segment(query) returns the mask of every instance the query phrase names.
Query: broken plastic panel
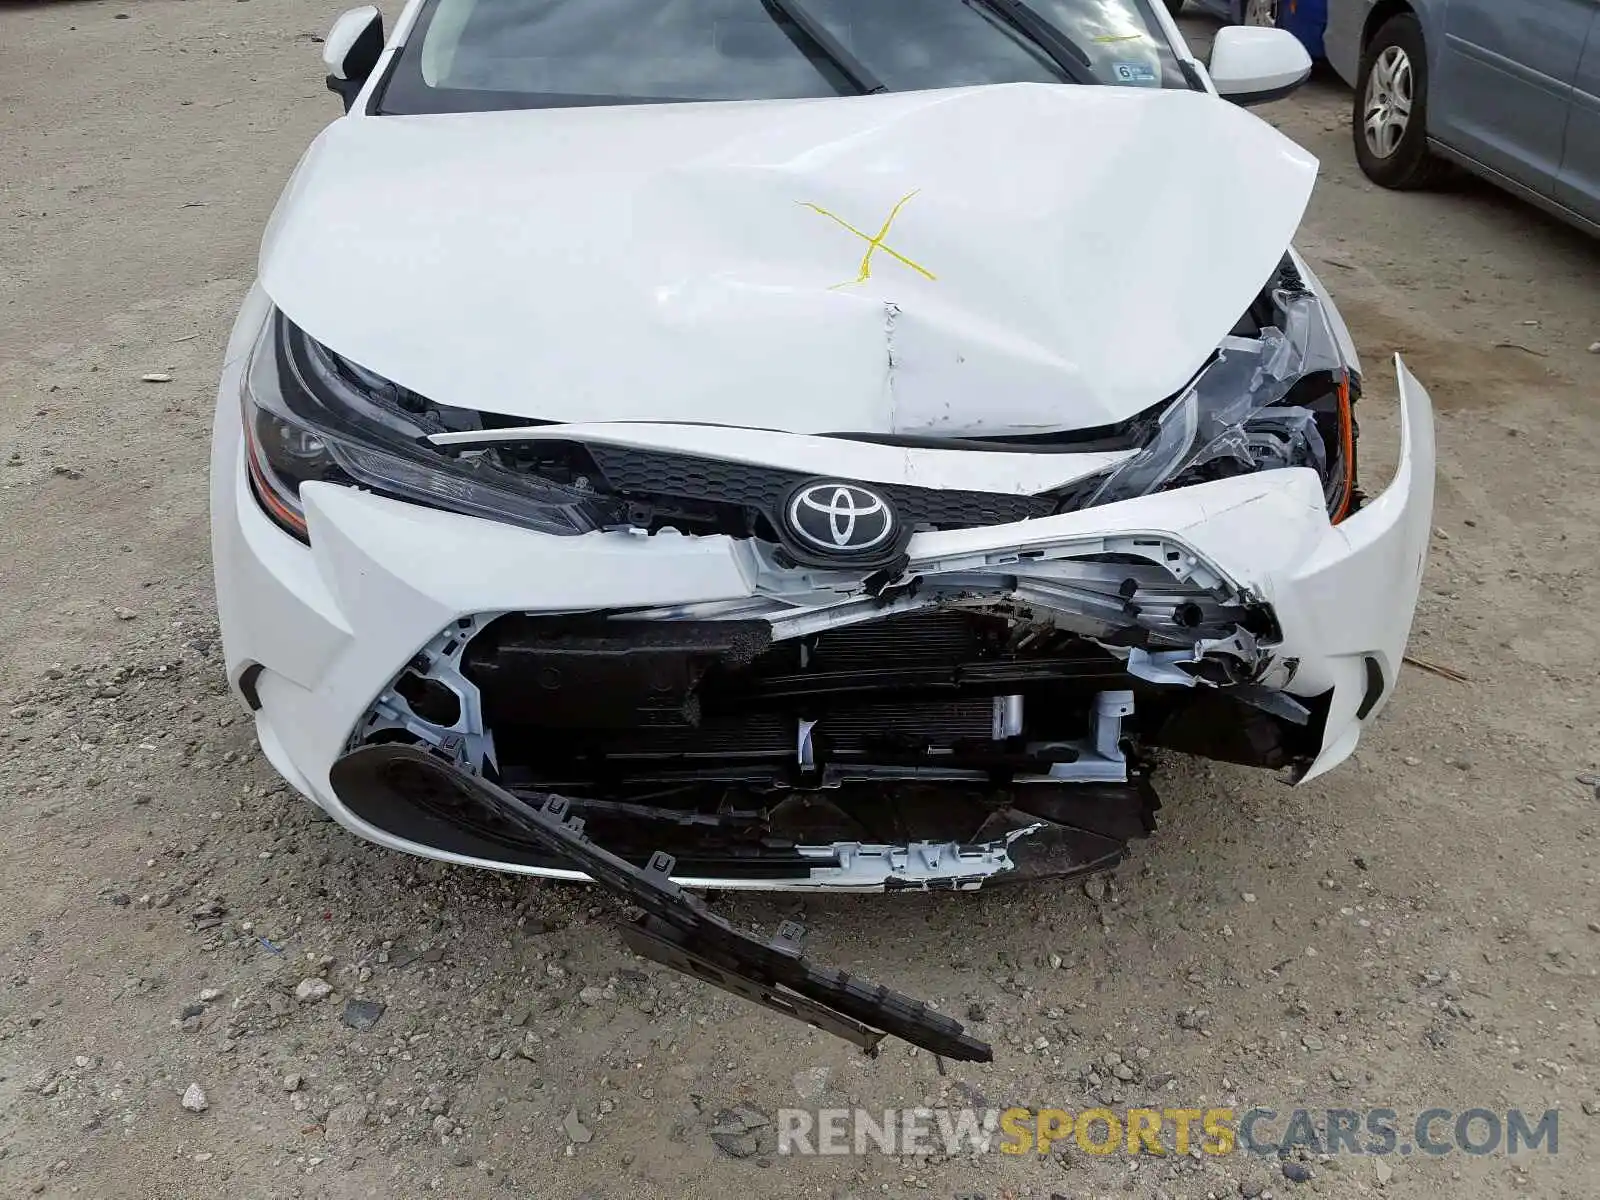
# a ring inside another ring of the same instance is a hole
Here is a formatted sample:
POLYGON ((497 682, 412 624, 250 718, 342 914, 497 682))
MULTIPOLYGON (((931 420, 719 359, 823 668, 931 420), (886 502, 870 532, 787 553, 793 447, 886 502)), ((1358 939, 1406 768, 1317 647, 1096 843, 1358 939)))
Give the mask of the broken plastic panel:
POLYGON ((1288 467, 1309 467, 1326 479, 1328 454, 1312 409, 1282 403, 1300 380, 1326 373, 1333 390, 1346 368, 1327 315, 1315 295, 1280 288, 1271 295, 1280 326, 1265 326, 1257 337, 1230 336, 1223 340, 1211 362, 1161 417, 1155 437, 1141 453, 1113 471, 1088 501, 1091 506, 1147 495, 1203 467, 1209 477, 1288 467))
POLYGON ((800 955, 801 926, 786 921, 769 942, 741 932, 671 880, 674 859, 659 852, 642 868, 590 842, 581 819, 569 815, 569 802, 561 796, 546 795, 542 804, 532 804, 418 747, 380 744, 355 750, 334 764, 329 779, 345 804, 393 798, 435 809, 457 809, 464 805, 484 806, 602 887, 643 911, 643 917, 622 927, 624 939, 639 954, 871 1050, 888 1034, 950 1059, 991 1062, 991 1046, 966 1034, 960 1023, 907 996, 840 971, 815 966, 800 955))

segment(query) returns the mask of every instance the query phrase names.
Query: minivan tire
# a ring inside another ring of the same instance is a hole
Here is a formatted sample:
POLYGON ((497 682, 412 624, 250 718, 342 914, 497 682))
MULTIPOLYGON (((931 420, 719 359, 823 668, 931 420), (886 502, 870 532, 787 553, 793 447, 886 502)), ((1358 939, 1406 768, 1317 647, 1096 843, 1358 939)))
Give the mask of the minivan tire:
POLYGON ((1363 53, 1352 108, 1352 133, 1357 161, 1368 178, 1382 187, 1399 190, 1419 189, 1433 186, 1448 174, 1448 165, 1430 152, 1427 142, 1427 109, 1429 76, 1426 47, 1420 22, 1412 13, 1402 13, 1382 24, 1363 53), (1391 48, 1403 53, 1409 64, 1411 83, 1411 105, 1407 122, 1393 151, 1385 157, 1369 144, 1365 122, 1372 75, 1379 62, 1391 48))

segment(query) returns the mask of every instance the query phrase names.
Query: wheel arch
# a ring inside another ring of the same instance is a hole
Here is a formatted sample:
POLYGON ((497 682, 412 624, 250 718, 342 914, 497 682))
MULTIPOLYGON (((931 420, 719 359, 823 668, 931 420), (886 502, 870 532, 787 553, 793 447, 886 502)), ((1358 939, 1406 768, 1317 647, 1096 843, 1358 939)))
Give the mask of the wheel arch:
POLYGON ((1364 57, 1379 29, 1393 17, 1405 14, 1410 14, 1418 17, 1420 24, 1421 15, 1415 6, 1407 0, 1378 0, 1369 11, 1362 29, 1360 43, 1360 54, 1364 57))

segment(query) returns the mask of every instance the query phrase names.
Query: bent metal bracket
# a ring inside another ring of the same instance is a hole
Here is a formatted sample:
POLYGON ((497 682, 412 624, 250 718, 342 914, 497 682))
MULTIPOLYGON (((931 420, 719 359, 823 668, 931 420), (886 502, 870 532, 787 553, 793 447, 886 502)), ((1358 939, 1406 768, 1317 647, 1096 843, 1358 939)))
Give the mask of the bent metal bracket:
POLYGON ((872 1054, 885 1036, 893 1035, 943 1057, 963 1061, 992 1062, 991 1045, 968 1035, 958 1022, 905 995, 836 970, 811 964, 799 953, 803 928, 786 920, 768 942, 743 933, 707 909, 702 900, 670 880, 674 858, 658 851, 642 868, 594 844, 585 836, 582 819, 568 815, 569 801, 552 793, 537 807, 479 777, 468 775, 438 755, 413 746, 381 744, 359 748, 333 764, 330 781, 341 798, 366 793, 374 800, 399 795, 431 806, 473 804, 487 808, 604 888, 643 911, 637 919, 619 925, 624 942, 639 955, 852 1042, 872 1054))

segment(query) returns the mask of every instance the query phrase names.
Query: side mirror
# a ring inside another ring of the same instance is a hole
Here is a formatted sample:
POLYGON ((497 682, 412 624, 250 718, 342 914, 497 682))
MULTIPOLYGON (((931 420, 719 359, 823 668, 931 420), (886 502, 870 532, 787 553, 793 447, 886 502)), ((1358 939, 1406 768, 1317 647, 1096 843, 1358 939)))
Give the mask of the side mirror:
POLYGON ((1240 105, 1260 104, 1280 99, 1298 88, 1310 75, 1313 63, 1306 49, 1294 35, 1286 30, 1268 27, 1228 26, 1219 30, 1214 39, 1209 62, 1209 73, 1219 95, 1240 105))
POLYGON ((376 6, 367 5, 345 11, 335 22, 324 44, 323 60, 329 71, 327 87, 342 97, 346 113, 350 110, 365 83, 381 57, 384 46, 383 19, 376 6))

